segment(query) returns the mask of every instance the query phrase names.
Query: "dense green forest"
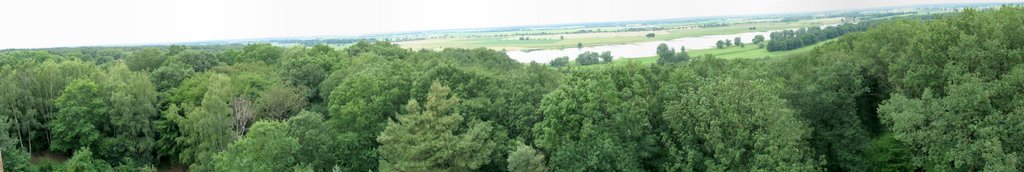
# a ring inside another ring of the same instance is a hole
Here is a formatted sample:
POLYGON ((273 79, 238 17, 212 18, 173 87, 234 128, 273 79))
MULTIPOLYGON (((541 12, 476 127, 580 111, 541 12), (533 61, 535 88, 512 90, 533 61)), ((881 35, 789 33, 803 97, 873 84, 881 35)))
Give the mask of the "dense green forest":
MULTIPOLYGON (((768 35, 771 41, 766 45, 767 51, 783 51, 796 49, 808 45, 812 45, 821 41, 832 39, 843 35, 847 33, 863 31, 874 25, 878 20, 872 20, 870 21, 863 21, 855 24, 849 23, 843 24, 836 26, 828 26, 824 28, 816 26, 792 30, 788 30, 772 32, 768 35)), ((754 42, 764 41, 762 36, 759 40, 755 40, 754 42)), ((735 42, 739 45, 740 39, 737 38, 735 42)))
MULTIPOLYGON (((876 23, 865 31, 846 34, 808 53, 785 57, 729 60, 658 50, 663 59, 656 64, 623 63, 594 67, 554 67, 536 63, 520 64, 499 51, 484 49, 409 50, 387 42, 359 42, 340 50, 323 45, 284 48, 267 44, 236 46, 181 46, 9 50, 0 52, 0 144, 4 171, 150 171, 184 165, 190 171, 760 171, 1024 171, 1024 7, 1006 6, 990 10, 968 10, 931 19, 900 19, 876 23), (67 159, 45 159, 43 155, 63 156, 67 159)), ((587 63, 598 63, 599 53, 589 53, 587 63)))

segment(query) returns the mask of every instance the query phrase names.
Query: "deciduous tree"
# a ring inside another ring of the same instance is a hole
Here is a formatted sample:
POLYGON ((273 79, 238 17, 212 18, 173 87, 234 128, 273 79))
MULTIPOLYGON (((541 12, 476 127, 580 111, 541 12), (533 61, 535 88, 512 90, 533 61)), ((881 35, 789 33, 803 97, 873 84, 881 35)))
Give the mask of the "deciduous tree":
POLYGON ((298 164, 297 153, 300 147, 298 139, 294 136, 289 134, 289 125, 285 122, 269 121, 259 121, 252 125, 251 130, 242 138, 230 144, 224 152, 217 153, 213 160, 216 171, 287 171, 298 164))
POLYGON ((549 170, 545 163, 545 156, 531 147, 525 144, 519 143, 514 150, 514 151, 509 154, 508 161, 508 165, 507 169, 512 172, 546 172, 549 170))
POLYGON ((569 64, 569 57, 567 56, 562 56, 564 57, 559 57, 552 60, 549 64, 554 67, 563 67, 569 64))
POLYGON ((166 55, 158 49, 152 48, 148 48, 133 53, 127 57, 126 57, 125 61, 129 68, 134 71, 146 70, 147 71, 152 71, 156 69, 161 66, 166 59, 166 55))
POLYGON ((66 87, 65 91, 55 103, 59 111, 49 125, 54 138, 51 143, 50 150, 62 152, 69 151, 79 147, 93 147, 99 145, 102 137, 101 129, 109 124, 108 118, 111 108, 104 98, 99 87, 95 82, 90 80, 79 79, 74 81, 66 87))

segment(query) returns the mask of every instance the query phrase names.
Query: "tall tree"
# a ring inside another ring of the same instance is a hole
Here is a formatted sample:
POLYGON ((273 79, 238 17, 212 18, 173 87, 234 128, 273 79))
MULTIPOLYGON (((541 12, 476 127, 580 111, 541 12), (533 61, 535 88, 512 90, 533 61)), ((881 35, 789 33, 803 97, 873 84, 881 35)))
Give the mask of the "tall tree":
POLYGON ((733 43, 736 45, 742 47, 744 47, 744 43, 743 45, 741 38, 739 37, 735 37, 733 43))
POLYGON ((559 57, 552 60, 549 64, 554 67, 563 67, 569 64, 569 57, 567 56, 562 56, 564 57, 559 57))
POLYGON ((1020 143, 1022 134, 1014 132, 1020 131, 1019 127, 1024 126, 1024 120, 1020 108, 1012 112, 1001 112, 993 105, 992 98, 997 90, 975 78, 970 78, 957 84, 950 85, 944 97, 937 96, 930 89, 926 89, 921 98, 908 98, 900 94, 895 95, 880 106, 879 111, 884 123, 890 125, 895 138, 908 144, 916 150, 914 157, 916 161, 924 162, 923 168, 933 170, 1008 170, 1012 171, 1021 169, 1021 149, 1024 145, 1020 143))
POLYGON ((578 72, 566 83, 543 98, 541 106, 544 116, 542 121, 534 125, 533 131, 537 146, 550 156, 549 167, 556 171, 642 171, 645 162, 651 155, 650 150, 644 149, 655 144, 650 121, 651 114, 649 104, 650 98, 649 92, 651 85, 643 70, 636 70, 637 66, 627 64, 627 68, 617 68, 585 72, 578 72))
POLYGON ((30 156, 28 152, 18 147, 19 141, 17 137, 13 137, 8 133, 13 125, 14 124, 11 119, 5 116, 0 116, 0 169, 7 171, 27 171, 30 166, 30 156))
MULTIPOLYGON (((666 53, 663 57, 660 53, 656 63, 659 64, 670 64, 677 63, 689 60, 689 55, 686 51, 685 45, 684 47, 683 45, 680 49, 679 53, 669 55, 669 54, 666 53)), ((658 52, 661 53, 663 52, 658 52)))
POLYGON ((275 121, 260 121, 252 125, 251 131, 242 138, 230 144, 224 152, 217 153, 213 159, 216 171, 287 171, 298 164, 296 155, 300 147, 298 139, 288 133, 289 127, 287 123, 275 121))
MULTIPOLYGON (((600 62, 601 55, 597 52, 587 51, 586 52, 579 54, 577 58, 574 60, 580 65, 589 65, 601 63, 600 62)), ((610 54, 609 52, 609 56, 610 58, 610 54)))
POLYGON ((352 147, 349 144, 353 143, 354 134, 349 134, 336 139, 332 133, 322 132, 332 130, 325 123, 324 116, 316 112, 302 111, 297 115, 292 117, 287 120, 288 128, 288 136, 292 136, 296 138, 300 147, 295 153, 295 161, 306 164, 311 168, 321 171, 329 171, 336 166, 341 170, 358 170, 351 168, 352 164, 343 164, 347 161, 340 161, 341 158, 374 158, 372 157, 362 157, 358 156, 359 151, 344 149, 352 147))
POLYGON ((789 106, 813 128, 810 140, 812 146, 818 154, 825 156, 827 170, 835 171, 871 171, 870 166, 864 157, 871 140, 868 128, 876 125, 867 125, 864 121, 872 116, 873 107, 858 103, 865 101, 863 97, 868 96, 870 89, 864 75, 859 66, 846 56, 833 57, 829 54, 819 56, 793 56, 783 60, 779 67, 787 69, 779 71, 780 75, 787 77, 786 86, 781 97, 786 98, 789 106))
POLYGON ((520 142, 516 147, 513 152, 509 154, 508 159, 508 165, 507 169, 512 172, 546 172, 549 170, 545 164, 545 156, 531 147, 520 142))
POLYGON ((675 50, 667 46, 667 44, 663 43, 657 46, 656 54, 658 55, 659 59, 665 58, 664 59, 670 58, 675 54, 675 50))
POLYGON ((342 159, 340 164, 351 165, 346 168, 356 171, 377 170, 377 144, 376 138, 387 125, 387 121, 400 112, 402 104, 410 99, 410 94, 408 90, 412 90, 412 73, 408 64, 398 63, 385 63, 347 76, 341 84, 335 87, 330 95, 329 117, 326 124, 339 133, 334 136, 345 141, 352 146, 346 148, 353 156, 342 159))
POLYGON ((675 71, 670 87, 661 92, 675 94, 665 106, 666 110, 662 115, 670 130, 663 138, 671 160, 664 164, 663 168, 670 171, 729 171, 733 170, 746 171, 819 171, 820 163, 807 142, 811 129, 804 123, 785 105, 785 101, 777 96, 778 85, 764 80, 755 80, 751 81, 728 77, 722 78, 702 78, 696 73, 687 69, 675 71))
POLYGON ((255 101, 255 105, 256 117, 263 119, 275 119, 282 120, 300 112, 302 108, 308 104, 305 91, 298 88, 282 85, 284 84, 276 84, 264 90, 263 90, 255 101))
POLYGON ((158 91, 166 91, 181 84, 181 82, 188 78, 194 74, 193 68, 188 67, 180 63, 171 63, 155 69, 150 75, 158 91))
POLYGON ((609 63, 613 60, 613 56, 612 56, 610 51, 605 51, 601 53, 600 57, 604 63, 609 63))
POLYGON ((756 35, 752 40, 752 43, 755 44, 760 44, 764 42, 765 41, 765 37, 764 36, 759 34, 760 35, 756 35))
POLYGON ((183 163, 189 164, 190 170, 203 171, 213 171, 212 160, 214 155, 227 147, 237 136, 233 128, 233 124, 231 108, 225 98, 231 96, 228 87, 231 79, 226 76, 218 74, 209 77, 209 89, 204 95, 200 105, 189 112, 188 111, 184 117, 173 115, 169 119, 178 124, 181 134, 176 140, 178 144, 182 146, 180 158, 183 163))
POLYGON ((80 79, 74 81, 66 87, 65 91, 55 103, 60 110, 49 124, 50 129, 54 136, 50 146, 50 150, 62 152, 70 151, 79 147, 96 147, 101 140, 102 134, 100 130, 107 125, 107 116, 109 115, 111 108, 104 98, 99 87, 94 81, 80 79))
POLYGON ((398 116, 397 121, 389 121, 387 126, 377 139, 381 144, 379 149, 381 157, 380 162, 380 168, 384 171, 465 171, 477 169, 490 161, 488 157, 497 146, 491 135, 494 129, 490 122, 474 121, 464 122, 464 118, 455 108, 459 103, 459 98, 449 95, 450 89, 434 81, 426 102, 422 107, 413 98, 406 106, 406 114, 398 116), (463 125, 469 126, 464 131, 460 131, 463 125))
POLYGON ((141 163, 145 164, 155 162, 155 158, 152 153, 155 147, 156 134, 153 122, 159 117, 158 102, 158 95, 154 86, 146 73, 130 71, 125 65, 116 65, 109 68, 106 80, 101 86, 109 93, 110 114, 103 120, 109 121, 109 125, 102 128, 109 128, 104 134, 104 140, 102 146, 94 148, 109 162, 121 163, 120 158, 129 158, 135 163, 141 163))

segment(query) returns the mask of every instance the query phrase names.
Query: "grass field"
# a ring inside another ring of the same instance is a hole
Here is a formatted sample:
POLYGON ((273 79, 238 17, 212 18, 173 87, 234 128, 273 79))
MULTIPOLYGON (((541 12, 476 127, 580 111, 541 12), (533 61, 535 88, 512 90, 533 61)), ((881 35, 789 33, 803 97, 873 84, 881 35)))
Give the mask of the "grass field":
MULTIPOLYGON (((474 38, 443 38, 411 41, 395 42, 403 47, 415 49, 471 48, 484 47, 497 50, 520 50, 553 49, 576 47, 580 42, 584 47, 617 44, 623 44, 674 39, 700 36, 776 30, 841 23, 841 18, 823 18, 825 19, 806 20, 795 22, 769 22, 734 24, 729 26, 701 28, 674 29, 661 31, 617 32, 582 33, 574 34, 552 34, 523 36, 531 40, 519 40, 519 36, 497 36, 474 38), (654 38, 644 37, 648 33, 656 33, 654 38), (750 30, 751 26, 757 29, 750 30)), ((474 33, 481 35, 492 35, 496 33, 474 33)), ((506 34, 513 34, 517 32, 499 32, 506 34)), ((576 30, 593 28, 577 28, 576 30)), ((604 29, 615 29, 613 28, 600 28, 604 29)), ((561 29, 556 31, 566 31, 561 29)))
POLYGON ((727 59, 748 58, 754 58, 773 57, 784 56, 798 53, 809 52, 818 46, 830 41, 823 41, 810 46, 807 46, 792 50, 784 51, 780 51, 770 52, 763 48, 759 48, 755 45, 747 46, 743 48, 737 47, 730 47, 722 49, 710 49, 696 50, 688 52, 691 57, 703 56, 706 54, 710 54, 715 56, 715 57, 727 59))

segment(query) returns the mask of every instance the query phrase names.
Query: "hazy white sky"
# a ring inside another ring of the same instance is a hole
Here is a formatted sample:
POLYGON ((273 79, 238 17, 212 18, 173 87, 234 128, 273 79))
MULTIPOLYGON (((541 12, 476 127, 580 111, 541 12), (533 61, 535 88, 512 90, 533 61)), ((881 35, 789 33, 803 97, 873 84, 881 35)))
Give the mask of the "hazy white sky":
POLYGON ((267 0, 19 0, 1 0, 0 5, 0 49, 15 48, 152 43, 292 36, 351 35, 386 32, 546 24, 674 18, 704 16, 760 14, 833 10, 916 4, 984 2, 992 0, 742 0, 513 0, 267 0))

